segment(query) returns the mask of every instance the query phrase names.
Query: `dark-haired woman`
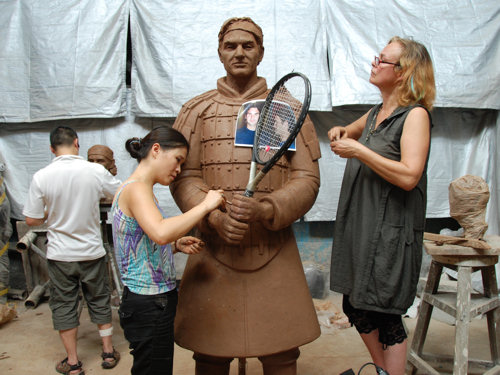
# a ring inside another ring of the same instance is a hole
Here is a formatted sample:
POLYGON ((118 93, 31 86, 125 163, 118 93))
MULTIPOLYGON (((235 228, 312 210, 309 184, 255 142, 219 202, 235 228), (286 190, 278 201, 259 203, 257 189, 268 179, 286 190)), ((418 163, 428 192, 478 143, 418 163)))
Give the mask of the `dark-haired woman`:
POLYGON ((154 128, 144 139, 132 138, 126 141, 126 149, 139 163, 136 169, 117 191, 112 205, 114 246, 124 288, 119 312, 120 322, 134 358, 131 374, 171 374, 173 366, 173 325, 177 302, 176 278, 173 260, 173 252, 179 251, 189 254, 196 254, 205 247, 201 240, 191 236, 183 237, 193 226, 212 210, 224 204, 223 190, 210 190, 203 201, 182 215, 171 217, 165 217, 153 192, 153 186, 158 183, 166 186, 170 184, 180 172, 188 151, 188 143, 181 133, 168 127, 154 128))
POLYGON ((343 310, 360 334, 370 353, 374 363, 393 375, 404 374, 406 359, 407 337, 401 317, 414 301, 420 268, 426 205, 426 170, 430 144, 431 118, 429 112, 432 108, 435 95, 435 87, 432 63, 426 48, 421 44, 412 40, 393 37, 372 63, 370 82, 380 90, 382 101, 359 119, 344 127, 334 126, 328 134, 332 151, 341 157, 348 159, 342 184, 335 226, 331 266, 331 289, 344 294, 343 310))

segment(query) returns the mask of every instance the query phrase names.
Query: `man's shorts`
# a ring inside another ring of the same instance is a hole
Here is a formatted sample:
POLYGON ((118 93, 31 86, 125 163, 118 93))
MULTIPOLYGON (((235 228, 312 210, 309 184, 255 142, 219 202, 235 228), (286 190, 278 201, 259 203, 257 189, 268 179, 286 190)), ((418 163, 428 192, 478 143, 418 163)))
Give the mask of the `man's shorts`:
POLYGON ((74 328, 79 325, 79 316, 78 312, 80 283, 82 289, 83 295, 87 304, 90 318, 93 323, 100 324, 111 323, 110 290, 108 271, 105 256, 95 260, 76 262, 67 262, 47 260, 48 272, 50 280, 50 296, 49 305, 52 311, 52 316, 54 329, 59 330, 64 330, 74 328))
POLYGON ((361 334, 367 334, 377 329, 378 329, 379 341, 383 344, 384 348, 390 346, 401 343, 408 337, 400 315, 364 310, 353 307, 349 301, 349 296, 345 295, 343 297, 343 310, 349 319, 349 321, 357 330, 361 334))

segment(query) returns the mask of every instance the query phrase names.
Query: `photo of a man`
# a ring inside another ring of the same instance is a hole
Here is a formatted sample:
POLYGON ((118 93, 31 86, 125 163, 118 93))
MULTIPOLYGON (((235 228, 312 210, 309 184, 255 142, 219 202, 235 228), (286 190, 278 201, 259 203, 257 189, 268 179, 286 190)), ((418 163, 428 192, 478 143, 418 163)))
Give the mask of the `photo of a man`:
POLYGON ((258 101, 254 101, 243 103, 239 112, 238 117, 236 123, 236 128, 235 145, 241 146, 245 146, 249 147, 253 146, 255 132, 256 128, 264 101, 259 99, 258 101))

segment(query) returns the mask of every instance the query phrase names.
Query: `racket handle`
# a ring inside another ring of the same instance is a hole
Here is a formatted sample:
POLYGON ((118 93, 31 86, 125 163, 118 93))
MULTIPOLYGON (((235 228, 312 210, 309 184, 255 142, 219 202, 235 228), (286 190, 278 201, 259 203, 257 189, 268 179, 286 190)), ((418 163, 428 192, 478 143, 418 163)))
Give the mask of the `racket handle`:
POLYGON ((246 197, 253 197, 254 192, 251 190, 246 189, 244 195, 246 197))
POLYGON ((245 191, 244 196, 248 197, 252 197, 255 189, 259 183, 264 177, 266 173, 262 171, 260 171, 254 179, 248 183, 248 184, 245 191))

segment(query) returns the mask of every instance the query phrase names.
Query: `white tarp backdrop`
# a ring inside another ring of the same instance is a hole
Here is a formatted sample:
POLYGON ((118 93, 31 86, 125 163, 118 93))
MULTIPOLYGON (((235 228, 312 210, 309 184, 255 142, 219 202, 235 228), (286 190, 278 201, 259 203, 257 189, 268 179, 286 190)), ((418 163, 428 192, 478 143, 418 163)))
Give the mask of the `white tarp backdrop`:
MULTIPOLYGON (((311 79, 313 91, 312 116, 320 139, 323 155, 320 163, 322 184, 317 202, 305 219, 311 221, 334 220, 345 161, 330 152, 325 132, 334 124, 346 124, 361 115, 380 99, 377 90, 368 83, 371 62, 392 36, 412 37, 426 45, 433 59, 437 84, 437 96, 429 166, 428 217, 449 217, 448 184, 465 173, 481 176, 489 183, 491 194, 487 216, 491 234, 499 234, 499 158, 496 146, 500 138, 500 69, 500 4, 497 0, 465 1, 422 0, 416 4, 412 1, 330 0, 181 1, 148 0, 69 0, 62 2, 42 2, 34 0, 0 0, 0 156, 8 166, 5 179, 15 218, 22 219, 21 211, 33 173, 50 162, 48 132, 61 123, 73 127, 79 132, 82 157, 92 144, 105 144, 114 149, 119 178, 126 179, 136 164, 123 148, 126 138, 145 135, 155 124, 172 123, 182 104, 190 98, 215 87, 216 79, 225 74, 217 54, 217 34, 224 20, 233 16, 250 16, 263 28, 265 55, 258 72, 271 85, 284 74, 293 70, 303 72, 311 79), (125 83, 127 34, 129 17, 132 48, 132 86, 128 90, 125 83)), ((179 213, 166 188, 159 187, 157 193, 167 213, 179 213)))
POLYGON ((118 0, 94 0, 90 1, 68 0, 61 2, 50 2, 31 0, 1 0, 0 8, 0 122, 25 122, 84 117, 111 117, 124 116, 126 112, 126 96, 125 73, 128 10, 128 1, 118 0))

